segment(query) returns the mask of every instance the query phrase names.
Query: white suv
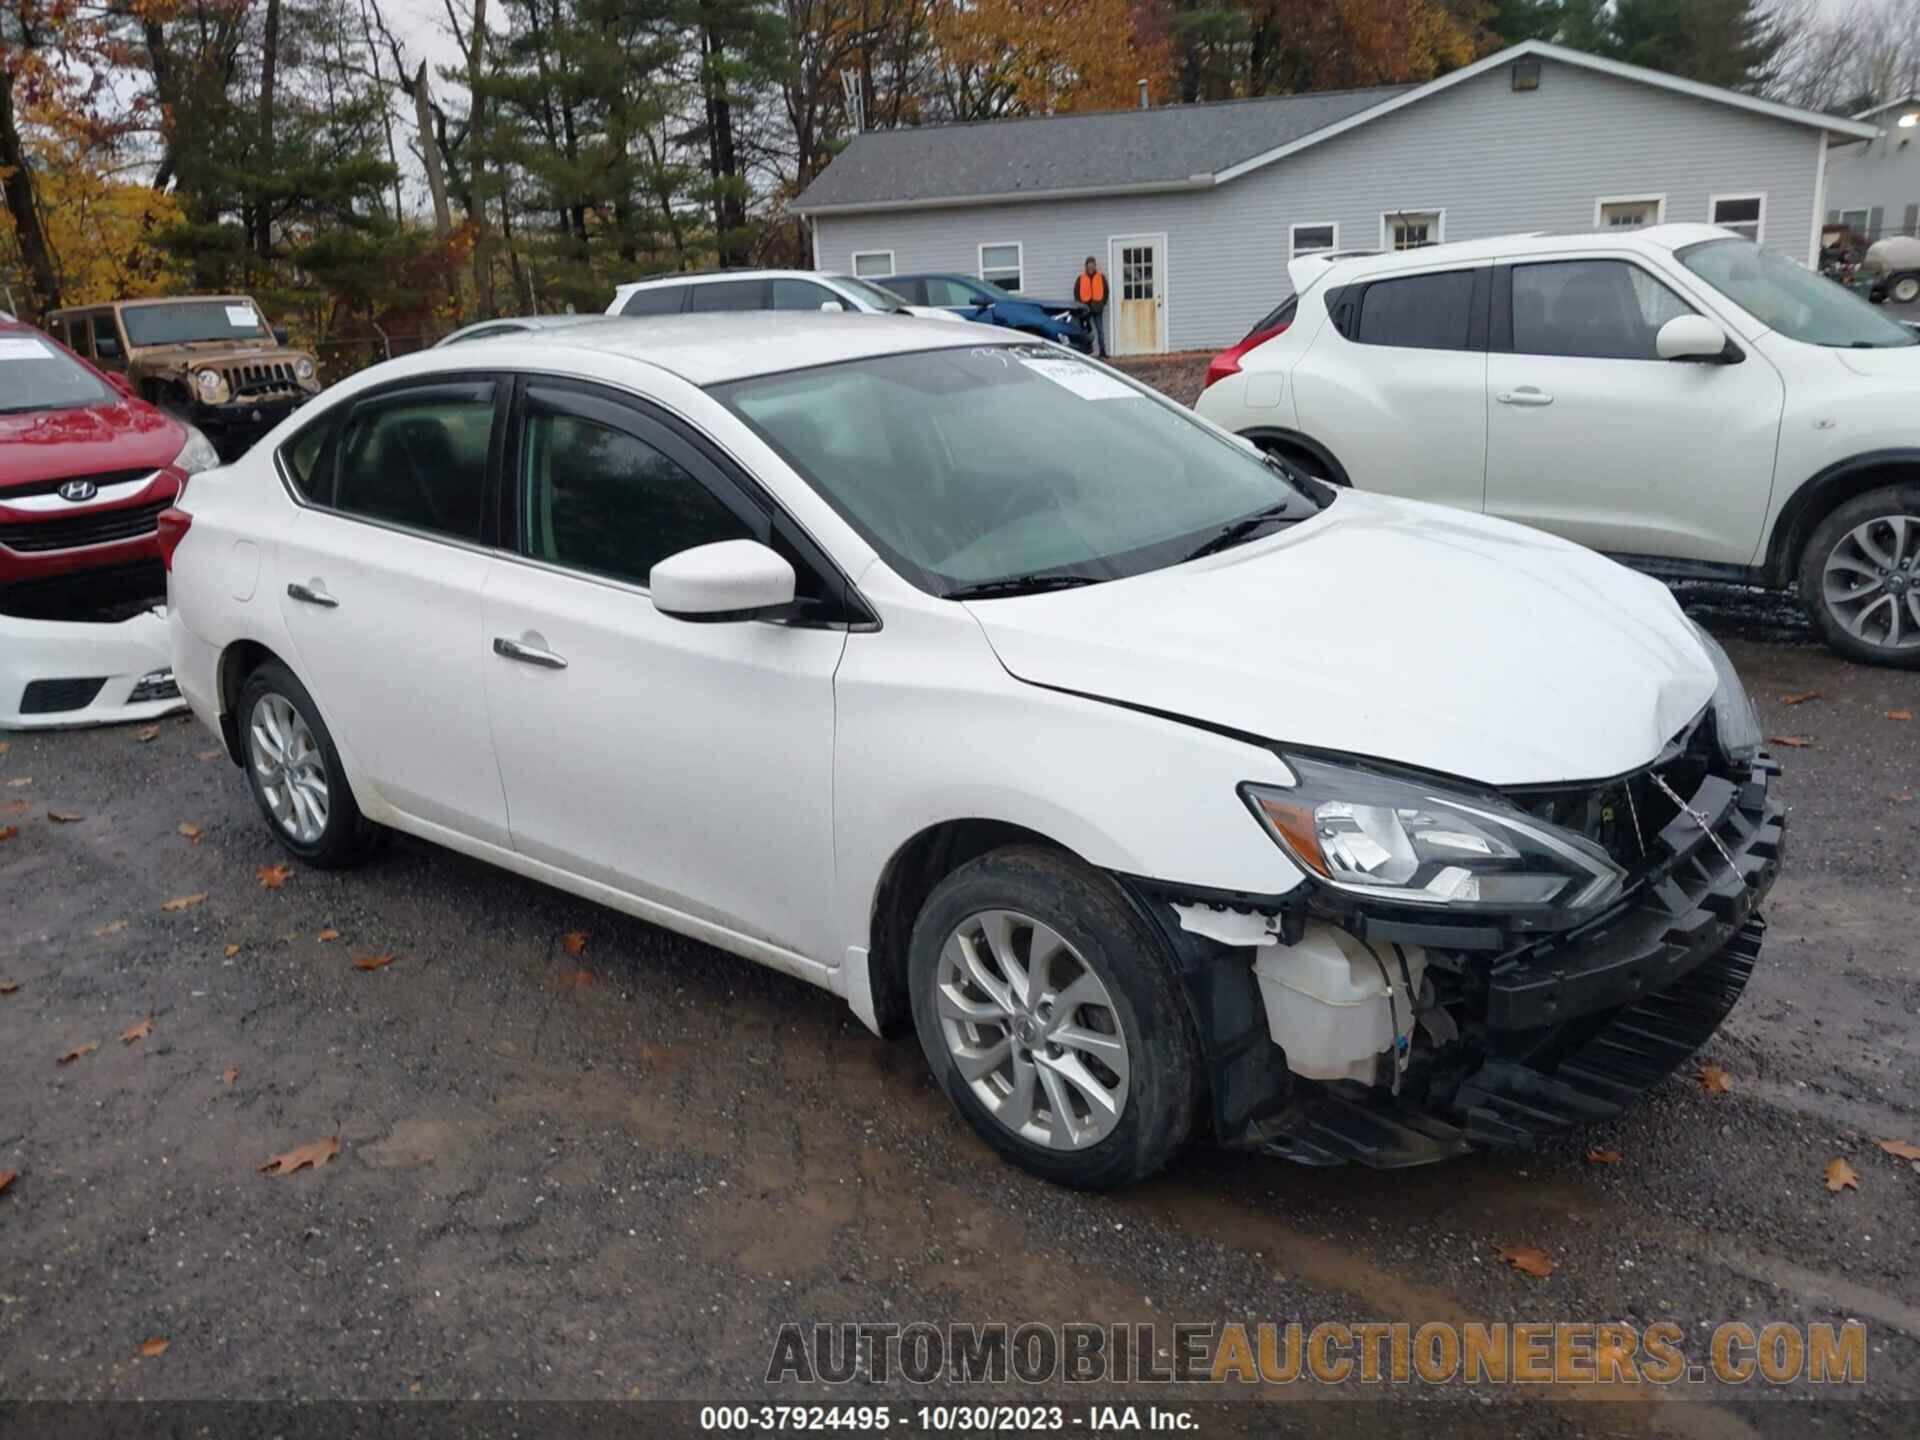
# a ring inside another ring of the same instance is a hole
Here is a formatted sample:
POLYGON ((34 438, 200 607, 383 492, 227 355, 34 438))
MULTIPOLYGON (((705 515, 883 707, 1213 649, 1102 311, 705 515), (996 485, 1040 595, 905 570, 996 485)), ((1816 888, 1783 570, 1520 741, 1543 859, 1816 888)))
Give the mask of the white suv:
POLYGON ((912 305, 891 290, 858 277, 799 270, 762 269, 672 273, 618 286, 606 314, 633 317, 654 317, 690 313, 793 311, 903 314, 966 323, 965 318, 940 307, 912 305))
POLYGON ((1862 661, 1920 667, 1920 337, 1830 281, 1714 226, 1668 224, 1630 233, 1511 237, 1294 266, 1297 294, 1211 365, 1198 412, 1306 469, 1334 481, 1530 523, 1663 577, 1723 579, 1780 588, 1796 582, 1814 620, 1835 650, 1862 661))

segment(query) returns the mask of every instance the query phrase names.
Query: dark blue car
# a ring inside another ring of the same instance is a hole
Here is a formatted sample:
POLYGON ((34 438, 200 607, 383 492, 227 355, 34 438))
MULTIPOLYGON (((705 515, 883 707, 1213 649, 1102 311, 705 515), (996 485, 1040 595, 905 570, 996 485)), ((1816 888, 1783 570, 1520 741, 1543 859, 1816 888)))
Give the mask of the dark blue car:
POLYGON ((1040 300, 1018 295, 989 282, 958 274, 891 275, 880 282, 912 304, 947 308, 976 321, 1012 329, 1068 345, 1083 352, 1090 349, 1091 342, 1085 306, 1070 300, 1040 300))

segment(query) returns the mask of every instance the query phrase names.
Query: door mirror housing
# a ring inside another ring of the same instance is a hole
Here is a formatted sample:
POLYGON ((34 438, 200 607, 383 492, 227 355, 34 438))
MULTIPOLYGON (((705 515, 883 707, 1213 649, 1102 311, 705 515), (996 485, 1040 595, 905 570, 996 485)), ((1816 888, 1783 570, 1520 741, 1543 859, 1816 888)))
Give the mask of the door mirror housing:
POLYGON ((1718 362, 1725 358, 1729 347, 1727 334, 1715 321, 1699 315, 1682 315, 1667 321, 1656 335, 1656 351, 1661 360, 1718 362))
POLYGON ((822 312, 837 313, 844 313, 848 307, 837 298, 821 302, 819 308, 822 312))
POLYGON ((732 540, 712 543, 681 551, 652 566, 648 585, 655 608, 664 615, 685 621, 710 623, 758 619, 792 605, 796 592, 796 574, 791 564, 765 545, 753 540, 732 540))
POLYGON ((288 327, 281 325, 271 326, 271 333, 274 340, 278 345, 284 346, 289 343, 290 333, 288 327))

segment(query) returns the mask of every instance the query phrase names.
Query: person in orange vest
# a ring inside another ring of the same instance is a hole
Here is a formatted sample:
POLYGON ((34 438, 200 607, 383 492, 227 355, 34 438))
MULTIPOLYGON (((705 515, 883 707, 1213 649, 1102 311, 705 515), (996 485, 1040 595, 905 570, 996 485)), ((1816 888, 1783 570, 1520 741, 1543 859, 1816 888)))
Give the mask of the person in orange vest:
POLYGON ((1082 273, 1076 279, 1074 297, 1077 302, 1087 307, 1091 352, 1105 359, 1108 353, 1104 334, 1104 316, 1108 295, 1107 279, 1100 269, 1096 257, 1089 255, 1086 259, 1082 273))

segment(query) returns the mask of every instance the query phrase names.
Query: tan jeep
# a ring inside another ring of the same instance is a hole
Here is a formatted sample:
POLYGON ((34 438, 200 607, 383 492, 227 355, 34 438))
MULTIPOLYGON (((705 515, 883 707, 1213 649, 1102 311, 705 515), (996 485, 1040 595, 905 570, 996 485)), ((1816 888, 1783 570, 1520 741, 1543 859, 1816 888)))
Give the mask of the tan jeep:
POLYGON ((273 329, 250 296, 232 295, 126 300, 50 312, 43 322, 46 330, 101 368, 124 375, 135 393, 203 430, 224 460, 236 459, 258 437, 320 389, 317 363, 309 353, 287 346, 285 329, 273 329))

